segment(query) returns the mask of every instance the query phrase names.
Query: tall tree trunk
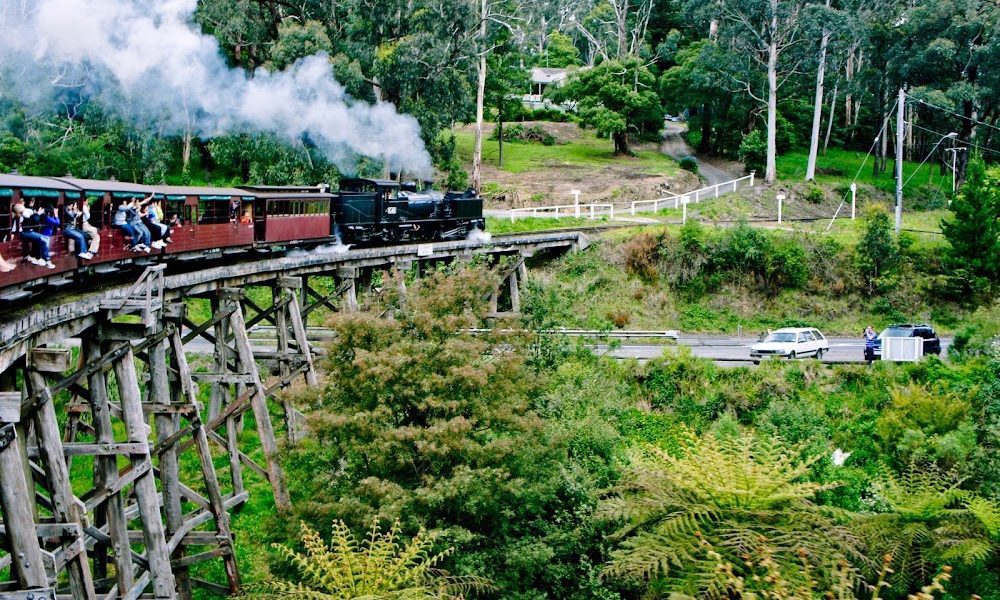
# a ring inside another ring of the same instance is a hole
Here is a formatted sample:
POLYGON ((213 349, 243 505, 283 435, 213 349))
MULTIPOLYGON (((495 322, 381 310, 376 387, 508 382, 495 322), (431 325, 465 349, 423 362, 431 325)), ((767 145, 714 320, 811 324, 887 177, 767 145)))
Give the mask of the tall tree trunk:
POLYGON ((502 95, 498 107, 498 132, 497 130, 498 138, 498 165, 501 169, 503 166, 503 126, 504 122, 503 105, 503 98, 502 95))
MULTIPOLYGON (((963 114, 966 118, 961 120, 961 125, 958 132, 958 141, 967 146, 976 134, 971 119, 975 118, 975 112, 972 100, 966 100, 962 102, 962 110, 963 114)), ((956 166, 956 183, 957 189, 960 189, 964 183, 969 157, 970 150, 957 153, 956 166)))
MULTIPOLYGON (((852 119, 850 124, 852 129, 856 129, 860 116, 860 108, 862 99, 862 95, 860 94, 854 98, 852 119)), ((862 71, 864 63, 864 49, 862 48, 858 50, 855 68, 855 73, 859 73, 862 71)))
MULTIPOLYGON (((486 54, 483 50, 479 58, 476 109, 476 126, 472 178, 472 186, 477 194, 481 191, 481 183, 482 143, 486 77, 487 71, 486 54)), ((486 0, 481 1, 481 21, 480 36, 481 40, 485 45, 486 29, 486 0)))
POLYGON ((193 135, 190 129, 186 128, 183 135, 182 160, 182 171, 185 175, 189 174, 190 170, 189 164, 191 155, 193 135))
MULTIPOLYGON (((820 55, 817 73, 814 103, 814 110, 810 144, 805 181, 812 181, 815 177, 815 169, 818 150, 822 111, 826 56, 830 34, 825 27, 822 33, 820 48, 820 55)), ((828 9, 831 1, 827 0, 826 5, 828 9)))
MULTIPOLYGON (((851 92, 852 87, 851 85, 854 74, 855 46, 853 43, 849 49, 845 70, 845 74, 847 93, 845 97, 845 120, 844 124, 846 128, 850 128, 852 124, 853 104, 853 96, 851 92)), ((853 132, 849 135, 853 139, 853 132)))
POLYGON ((776 128, 777 106, 777 65, 778 51, 775 36, 778 26, 778 19, 777 0, 771 0, 771 33, 768 48, 768 63, 767 72, 768 88, 767 111, 767 144, 765 178, 765 183, 773 183, 776 179, 776 128))
POLYGON ((835 81, 835 83, 830 104, 831 108, 825 135, 823 147, 823 153, 825 156, 829 143, 837 105, 837 101, 839 82, 839 76, 835 81))
POLYGON ((711 102, 705 102, 702 106, 701 137, 698 147, 699 153, 709 153, 711 150, 712 120, 712 115, 711 102))

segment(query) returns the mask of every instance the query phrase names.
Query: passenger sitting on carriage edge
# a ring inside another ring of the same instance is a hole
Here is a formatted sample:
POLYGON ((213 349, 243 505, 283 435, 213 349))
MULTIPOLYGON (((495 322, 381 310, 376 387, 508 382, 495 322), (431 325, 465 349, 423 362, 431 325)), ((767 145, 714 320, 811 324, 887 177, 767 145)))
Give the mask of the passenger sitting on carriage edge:
MULTIPOLYGON (((60 221, 54 206, 47 205, 43 207, 40 217, 40 225, 38 230, 44 240, 47 250, 51 248, 51 238, 59 229, 60 221)), ((48 257, 45 257, 48 263, 48 257)))
POLYGON ((29 198, 26 207, 23 203, 14 205, 14 216, 13 229, 20 237, 25 253, 25 259, 33 264, 50 268, 56 267, 48 260, 49 256, 48 242, 37 231, 39 225, 38 216, 33 209, 34 200, 29 198))
POLYGON ((63 234, 74 242, 77 255, 80 259, 88 260, 93 258, 93 255, 87 251, 86 236, 78 227, 82 215, 75 202, 67 202, 65 209, 65 218, 63 234))
POLYGON ((113 218, 112 227, 120 229, 129 237, 131 248, 135 250, 141 250, 140 238, 138 233, 133 226, 129 223, 128 215, 129 205, 135 200, 130 200, 119 203, 113 218))
POLYGON ((80 228, 89 239, 89 244, 88 252, 93 255, 98 254, 101 240, 99 230, 89 223, 90 217, 89 205, 85 198, 82 205, 82 212, 80 220, 80 228))
POLYGON ((130 206, 127 210, 128 220, 129 224, 135 229, 140 240, 139 242, 142 247, 142 251, 149 252, 152 247, 160 248, 162 245, 152 245, 150 231, 143 223, 141 217, 141 212, 146 204, 153 199, 152 195, 140 202, 134 199, 130 202, 130 206))
POLYGON ((151 236, 153 240, 152 247, 159 249, 164 247, 166 243, 173 243, 170 238, 171 232, 168 226, 160 222, 161 218, 159 204, 159 200, 153 200, 153 202, 147 205, 142 212, 142 219, 144 224, 150 232, 151 236))

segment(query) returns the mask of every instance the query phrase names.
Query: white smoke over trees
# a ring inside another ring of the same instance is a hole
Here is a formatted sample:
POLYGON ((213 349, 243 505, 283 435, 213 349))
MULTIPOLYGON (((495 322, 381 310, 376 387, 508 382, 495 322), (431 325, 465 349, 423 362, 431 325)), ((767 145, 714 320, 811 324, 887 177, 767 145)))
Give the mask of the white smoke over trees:
POLYGON ((39 105, 70 89, 84 98, 92 98, 125 117, 137 117, 167 133, 191 132, 204 137, 249 130, 270 132, 296 145, 305 137, 343 171, 351 173, 359 156, 370 157, 423 177, 431 173, 431 160, 421 140, 418 122, 388 103, 371 105, 351 98, 333 76, 329 59, 324 53, 299 60, 280 73, 259 69, 251 75, 227 66, 215 38, 200 32, 191 20, 198 0, 0 0, 0 95, 10 95, 25 103, 39 105))

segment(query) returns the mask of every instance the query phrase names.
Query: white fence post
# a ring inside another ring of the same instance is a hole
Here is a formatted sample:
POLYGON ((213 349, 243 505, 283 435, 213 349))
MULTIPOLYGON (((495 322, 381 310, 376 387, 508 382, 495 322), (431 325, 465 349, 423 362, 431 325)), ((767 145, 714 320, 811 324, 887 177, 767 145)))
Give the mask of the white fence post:
POLYGON ((781 224, 782 220, 782 209, 783 201, 785 198, 785 194, 781 193, 776 195, 777 199, 778 206, 777 223, 781 224))
POLYGON ((856 183, 852 183, 850 187, 851 195, 851 219, 855 221, 856 215, 856 195, 857 187, 856 183))
POLYGON ((575 217, 578 218, 580 217, 580 208, 579 204, 580 190, 571 190, 571 192, 574 196, 575 217))
POLYGON ((754 187, 755 174, 755 170, 751 170, 749 178, 750 178, 750 187, 754 187))

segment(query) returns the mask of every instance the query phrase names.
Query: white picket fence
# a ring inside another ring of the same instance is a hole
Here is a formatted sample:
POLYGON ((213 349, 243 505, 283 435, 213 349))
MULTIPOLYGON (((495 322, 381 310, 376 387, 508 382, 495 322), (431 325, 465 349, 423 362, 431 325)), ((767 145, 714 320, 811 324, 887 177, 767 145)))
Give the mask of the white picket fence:
POLYGON ((633 201, 631 205, 631 215, 635 215, 639 206, 652 206, 639 210, 656 212, 664 205, 672 204, 675 209, 682 208, 682 202, 692 202, 699 203, 701 199, 712 197, 718 198, 721 194, 735 192, 739 187, 741 182, 748 181, 748 187, 753 187, 755 178, 755 171, 747 176, 680 194, 672 194, 658 199, 633 201))
POLYGON ((606 216, 610 219, 614 219, 614 205, 610 203, 593 203, 591 204, 574 204, 516 208, 510 210, 510 218, 513 223, 517 217, 536 217, 559 218, 573 217, 578 218, 586 217, 592 220, 600 216, 606 216))
MULTIPOLYGON (((653 200, 641 200, 631 202, 630 210, 631 215, 635 215, 638 207, 651 205, 651 208, 643 208, 639 210, 656 212, 665 204, 673 203, 673 208, 683 208, 682 203, 694 202, 698 203, 702 199, 710 197, 718 197, 722 194, 737 191, 742 182, 749 182, 748 187, 753 187, 756 174, 752 171, 750 175, 681 194, 673 194, 653 200)), ((610 203, 592 203, 590 204, 571 204, 544 206, 536 206, 510 209, 509 214, 512 222, 521 217, 534 217, 565 218, 569 217, 593 219, 606 216, 610 219, 614 219, 615 206, 610 203)))

